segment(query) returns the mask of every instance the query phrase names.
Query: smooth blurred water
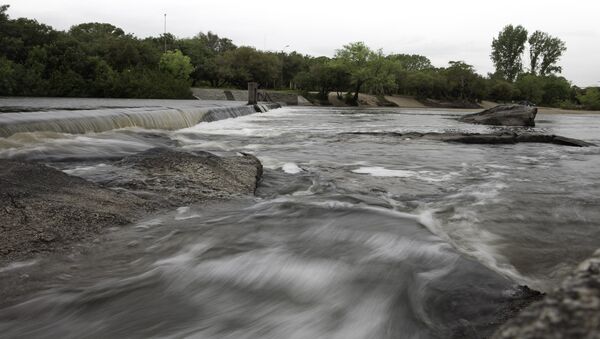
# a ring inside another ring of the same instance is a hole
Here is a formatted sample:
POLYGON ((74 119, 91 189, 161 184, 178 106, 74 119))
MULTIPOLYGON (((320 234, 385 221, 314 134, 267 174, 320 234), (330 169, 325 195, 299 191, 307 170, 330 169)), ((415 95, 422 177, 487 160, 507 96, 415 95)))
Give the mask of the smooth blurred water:
MULTIPOLYGON (((101 184, 127 175, 111 164, 114 159, 158 146, 208 151, 219 154, 254 153, 267 169, 256 195, 224 203, 189 206, 153 215, 127 228, 115 229, 96 244, 82 244, 80 254, 47 256, 0 269, 0 278, 21 276, 24 290, 31 291, 0 309, 0 333, 7 337, 70 337, 317 338, 379 338, 480 337, 489 335, 515 296, 517 283, 541 290, 552 289, 572 267, 600 245, 600 147, 575 148, 544 144, 488 145, 462 145, 429 140, 406 140, 399 137, 343 134, 358 131, 459 131, 482 132, 498 129, 458 123, 456 111, 395 109, 348 109, 299 107, 197 125, 178 131, 127 129, 95 134, 73 135, 45 132, 26 133, 0 139, 0 158, 36 159, 101 184)), ((536 130, 600 143, 600 119, 592 115, 539 115, 536 130)))

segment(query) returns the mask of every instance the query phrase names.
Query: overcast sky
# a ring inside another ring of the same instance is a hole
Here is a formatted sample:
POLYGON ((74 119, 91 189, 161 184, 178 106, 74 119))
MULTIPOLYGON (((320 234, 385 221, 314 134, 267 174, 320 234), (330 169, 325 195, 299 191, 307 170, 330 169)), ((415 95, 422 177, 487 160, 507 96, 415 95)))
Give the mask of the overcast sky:
POLYGON ((412 53, 426 55, 437 66, 445 66, 449 60, 462 60, 475 66, 479 73, 485 74, 494 70, 489 58, 491 39, 508 23, 523 25, 530 32, 541 30, 565 40, 568 49, 561 61, 564 76, 579 86, 600 85, 600 0, 567 1, 563 0, 503 0, 497 1, 471 0, 421 0, 401 1, 383 0, 357 1, 309 0, 295 1, 273 0, 156 0, 135 1, 123 0, 0 0, 11 5, 9 13, 12 17, 34 18, 57 29, 66 29, 75 24, 86 22, 109 22, 139 37, 161 34, 163 29, 163 14, 167 13, 167 31, 179 37, 192 36, 199 32, 211 31, 231 39, 238 45, 251 45, 260 49, 296 51, 317 56, 321 55, 332 56, 337 48, 349 42, 363 41, 374 49, 381 48, 387 53, 412 53))

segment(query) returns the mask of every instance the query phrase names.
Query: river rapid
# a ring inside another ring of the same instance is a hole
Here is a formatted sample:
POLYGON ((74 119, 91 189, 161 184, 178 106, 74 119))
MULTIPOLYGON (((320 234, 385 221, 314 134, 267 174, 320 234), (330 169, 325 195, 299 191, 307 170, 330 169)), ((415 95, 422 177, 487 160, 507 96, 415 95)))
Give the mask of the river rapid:
MULTIPOLYGON (((498 128, 462 124, 454 119, 461 112, 429 109, 285 107, 265 113, 206 123, 175 131, 130 129, 74 135, 51 132, 20 133, 0 140, 0 158, 36 160, 101 184, 132 174, 118 172, 111 161, 158 146, 228 155, 240 152, 255 154, 266 169, 256 195, 223 202, 186 206, 149 216, 128 227, 114 228, 91 243, 80 244, 74 253, 49 255, 0 267, 0 279, 19 276, 25 295, 0 308, 0 337, 15 338, 183 338, 478 338, 490 335, 520 296, 520 284, 541 291, 551 291, 572 268, 600 246, 600 147, 578 148, 547 144, 468 145, 384 135, 356 135, 347 132, 490 132, 498 128)), ((536 131, 572 137, 600 144, 600 120, 594 115, 538 115, 536 131)))

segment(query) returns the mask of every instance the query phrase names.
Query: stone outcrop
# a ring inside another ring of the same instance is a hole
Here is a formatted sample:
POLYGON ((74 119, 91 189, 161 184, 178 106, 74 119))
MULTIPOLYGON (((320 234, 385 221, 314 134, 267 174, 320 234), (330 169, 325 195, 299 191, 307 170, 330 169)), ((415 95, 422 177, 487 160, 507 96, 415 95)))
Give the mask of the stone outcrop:
POLYGON ((168 203, 177 205, 206 200, 223 199, 238 194, 253 194, 262 175, 262 165, 256 157, 245 154, 241 156, 225 157, 219 157, 211 153, 201 151, 192 153, 162 149, 151 149, 151 150, 126 158, 116 164, 136 173, 133 179, 128 179, 122 182, 114 182, 107 185, 127 188, 130 192, 153 196, 162 203, 163 198, 168 203))
POLYGON ((577 268, 562 284, 557 290, 548 294, 540 301, 534 303, 525 309, 517 316, 506 323, 491 338, 498 339, 518 338, 523 339, 543 338, 554 339, 600 338, 600 249, 589 259, 580 264, 577 268))
POLYGON ((553 135, 524 132, 526 133, 519 133, 512 131, 501 131, 493 133, 470 133, 454 132, 440 133, 432 132, 428 133, 410 132, 403 133, 395 132, 358 132, 342 133, 348 135, 368 135, 386 137, 394 137, 401 138, 405 140, 420 139, 426 139, 457 143, 470 144, 505 144, 528 143, 546 143, 576 147, 583 147, 594 146, 596 145, 582 140, 553 135))
POLYGON ((520 126, 531 127, 535 126, 535 118, 537 114, 537 108, 532 106, 520 105, 513 104, 511 105, 499 105, 495 107, 478 113, 463 115, 458 120, 462 122, 478 124, 505 126, 520 126))
POLYGON ((20 259, 36 253, 70 248, 75 241, 82 240, 101 232, 106 228, 128 224, 146 213, 163 208, 207 200, 226 199, 238 194, 252 194, 262 174, 262 166, 258 159, 250 155, 219 157, 206 152, 189 153, 163 149, 155 149, 121 160, 113 165, 123 168, 123 173, 136 173, 108 183, 98 184, 70 175, 51 167, 36 163, 5 160, 0 160, 0 254, 0 262, 20 259))

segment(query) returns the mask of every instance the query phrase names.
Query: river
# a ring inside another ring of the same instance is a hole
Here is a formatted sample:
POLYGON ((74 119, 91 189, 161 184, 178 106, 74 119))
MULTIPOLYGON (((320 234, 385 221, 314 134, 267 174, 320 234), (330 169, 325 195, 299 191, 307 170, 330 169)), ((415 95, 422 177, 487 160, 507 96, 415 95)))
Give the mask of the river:
MULTIPOLYGON (((23 133, 0 139, 0 158, 34 159, 101 184, 126 176, 110 164, 115 159, 159 146, 229 155, 239 152, 256 154, 266 169, 255 197, 241 197, 228 202, 186 206, 149 216, 128 227, 114 228, 95 242, 80 244, 71 255, 50 255, 0 268, 0 276, 19 275, 30 293, 0 310, 0 336, 9 338, 121 338, 409 338, 486 337, 501 323, 503 315, 520 296, 519 284, 543 291, 552 290, 571 269, 600 246, 600 147, 578 148, 547 144, 468 145, 384 135, 359 135, 346 132, 436 132, 453 131, 490 132, 497 128, 457 123, 457 111, 427 109, 286 107, 265 113, 206 123, 174 131, 129 128, 99 133, 67 134, 52 132, 23 133)), ((595 115, 539 115, 534 130, 600 143, 600 122, 595 115)))

